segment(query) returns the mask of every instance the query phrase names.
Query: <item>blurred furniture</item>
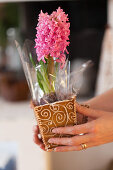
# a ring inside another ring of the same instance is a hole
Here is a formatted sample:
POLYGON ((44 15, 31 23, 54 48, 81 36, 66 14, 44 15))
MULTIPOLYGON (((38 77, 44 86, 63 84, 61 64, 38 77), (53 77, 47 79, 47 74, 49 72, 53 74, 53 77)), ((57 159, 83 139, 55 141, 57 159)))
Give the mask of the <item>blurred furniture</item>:
POLYGON ((1 71, 0 74, 0 93, 3 98, 7 100, 14 101, 19 101, 28 99, 29 95, 29 91, 27 83, 24 77, 23 79, 21 76, 21 73, 18 73, 10 71, 4 70, 6 71, 1 71))

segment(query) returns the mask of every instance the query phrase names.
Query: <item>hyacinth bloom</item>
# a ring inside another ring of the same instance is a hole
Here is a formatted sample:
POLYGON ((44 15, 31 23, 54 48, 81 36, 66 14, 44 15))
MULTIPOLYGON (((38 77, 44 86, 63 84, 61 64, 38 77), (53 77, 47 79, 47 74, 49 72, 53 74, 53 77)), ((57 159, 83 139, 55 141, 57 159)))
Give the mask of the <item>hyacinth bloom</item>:
POLYGON ((46 63, 45 58, 48 58, 48 56, 53 57, 54 57, 55 61, 56 61, 60 63, 62 68, 65 63, 66 58, 65 53, 68 53, 67 49, 66 49, 69 44, 69 40, 70 30, 69 31, 70 24, 68 20, 68 14, 67 16, 60 7, 50 15, 47 14, 49 13, 44 13, 41 11, 40 15, 39 13, 38 23, 36 28, 37 32, 35 42, 36 42, 35 49, 36 47, 37 60, 39 61, 41 60, 46 63))
MULTIPOLYGON (((32 63, 36 70, 37 74, 37 81, 40 88, 43 92, 45 94, 47 94, 56 93, 55 88, 56 88, 56 84, 57 76, 59 75, 58 72, 61 69, 65 72, 64 70, 65 70, 66 52, 68 55, 67 46, 69 46, 70 24, 68 18, 68 14, 67 16, 60 7, 55 11, 54 11, 49 15, 48 13, 44 13, 41 11, 39 15, 38 22, 36 29, 37 30, 35 42, 35 46, 37 57, 38 64, 35 63, 34 62, 32 56, 30 56, 30 59, 32 63), (59 64, 57 63, 60 63, 60 67, 59 69, 59 64)), ((62 78, 66 79, 65 76, 62 78)))

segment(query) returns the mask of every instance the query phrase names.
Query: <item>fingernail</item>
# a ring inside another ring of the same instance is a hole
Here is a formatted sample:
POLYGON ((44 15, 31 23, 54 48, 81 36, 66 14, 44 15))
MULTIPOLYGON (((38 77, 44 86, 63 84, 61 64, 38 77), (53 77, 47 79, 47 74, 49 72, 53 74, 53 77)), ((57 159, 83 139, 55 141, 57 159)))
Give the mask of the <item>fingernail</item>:
POLYGON ((56 152, 56 148, 54 148, 54 152, 56 152))
POLYGON ((52 130, 53 133, 57 133, 57 130, 55 129, 52 130))
POLYGON ((51 143, 53 142, 53 139, 49 139, 48 142, 51 143))
POLYGON ((54 152, 59 152, 60 150, 58 148, 54 148, 54 152))

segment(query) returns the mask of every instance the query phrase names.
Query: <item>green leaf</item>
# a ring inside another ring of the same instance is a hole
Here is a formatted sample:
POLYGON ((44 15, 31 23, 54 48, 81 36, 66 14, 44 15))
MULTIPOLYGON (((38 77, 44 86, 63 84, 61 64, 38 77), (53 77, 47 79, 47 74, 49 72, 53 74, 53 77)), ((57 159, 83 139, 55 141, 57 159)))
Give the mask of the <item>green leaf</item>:
POLYGON ((44 82, 46 82, 46 84, 48 87, 51 92, 51 90, 50 85, 47 72, 47 61, 45 64, 44 62, 40 60, 39 64, 41 65, 40 69, 41 71, 42 77, 43 75, 44 82))
POLYGON ((43 86, 45 93, 45 94, 49 94, 50 92, 47 86, 43 80, 41 80, 41 82, 43 86))
POLYGON ((43 86, 39 77, 37 73, 37 79, 39 86, 44 93, 45 93, 43 86))
POLYGON ((37 70, 37 79, 40 87, 43 91, 43 92, 48 94, 49 93, 49 89, 48 85, 43 76, 39 70, 37 70))
POLYGON ((36 65, 32 57, 31 53, 29 53, 30 60, 34 68, 36 68, 36 65))
MULTIPOLYGON (((37 79, 39 86, 44 93, 48 94, 50 91, 49 87, 49 83, 46 70, 46 65, 42 62, 44 61, 40 61, 39 64, 40 66, 41 64, 40 70, 37 69, 36 72, 37 70, 37 79)), ((30 60, 34 68, 36 68, 36 63, 35 63, 31 54, 32 53, 29 54, 30 60)))
POLYGON ((44 62, 40 60, 39 65, 41 65, 41 69, 40 67, 42 73, 45 72, 43 73, 47 73, 46 67, 46 63, 44 63, 44 62))

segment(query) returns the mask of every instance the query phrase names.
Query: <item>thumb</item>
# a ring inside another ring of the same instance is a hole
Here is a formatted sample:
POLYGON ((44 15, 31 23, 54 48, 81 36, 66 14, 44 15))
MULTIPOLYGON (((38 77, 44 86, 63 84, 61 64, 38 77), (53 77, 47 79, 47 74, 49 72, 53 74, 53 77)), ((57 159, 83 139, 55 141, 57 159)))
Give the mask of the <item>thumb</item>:
POLYGON ((102 115, 104 113, 101 111, 92 109, 82 106, 77 103, 76 104, 76 108, 77 112, 89 117, 96 118, 102 115))

